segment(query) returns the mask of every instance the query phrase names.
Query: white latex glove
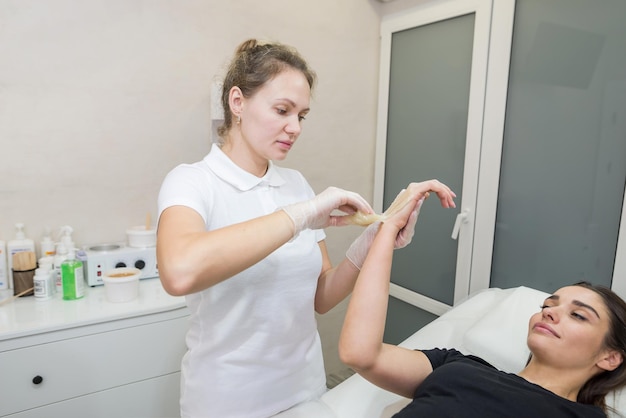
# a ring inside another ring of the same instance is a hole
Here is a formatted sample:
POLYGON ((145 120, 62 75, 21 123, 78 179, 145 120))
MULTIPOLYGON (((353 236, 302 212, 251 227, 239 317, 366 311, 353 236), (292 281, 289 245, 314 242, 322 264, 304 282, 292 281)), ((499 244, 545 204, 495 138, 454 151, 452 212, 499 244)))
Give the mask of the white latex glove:
POLYGON ((294 236, 304 229, 321 229, 330 226, 341 226, 349 224, 343 218, 347 215, 330 215, 335 210, 339 210, 348 214, 352 214, 357 210, 367 213, 373 213, 373 210, 367 201, 362 197, 359 194, 334 187, 329 187, 312 199, 302 202, 289 205, 282 208, 292 220, 295 226, 294 236))
MULTIPOLYGON (((346 258, 360 270, 365 260, 380 225, 379 221, 366 228, 360 236, 351 244, 346 253, 346 258)), ((405 226, 401 229, 396 237, 394 249, 402 248, 406 246, 411 242, 414 235, 414 230, 420 210, 425 199, 423 196, 417 203, 415 208, 409 217, 405 226)))

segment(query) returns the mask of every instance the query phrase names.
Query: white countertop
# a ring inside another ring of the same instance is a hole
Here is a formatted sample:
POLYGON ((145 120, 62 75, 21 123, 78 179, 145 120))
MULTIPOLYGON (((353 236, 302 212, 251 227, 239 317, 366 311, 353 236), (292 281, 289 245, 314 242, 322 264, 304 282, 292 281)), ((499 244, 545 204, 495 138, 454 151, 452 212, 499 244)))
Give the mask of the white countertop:
MULTIPOLYGON (((85 296, 81 299, 69 301, 63 300, 59 294, 46 301, 36 300, 34 296, 21 297, 14 300, 0 305, 0 341, 52 331, 140 316, 178 309, 186 307, 185 298, 172 296, 166 293, 158 278, 140 280, 139 297, 133 301, 121 303, 111 303, 106 300, 104 286, 86 287, 85 296)), ((0 301, 12 295, 12 290, 2 290, 0 294, 0 301)))

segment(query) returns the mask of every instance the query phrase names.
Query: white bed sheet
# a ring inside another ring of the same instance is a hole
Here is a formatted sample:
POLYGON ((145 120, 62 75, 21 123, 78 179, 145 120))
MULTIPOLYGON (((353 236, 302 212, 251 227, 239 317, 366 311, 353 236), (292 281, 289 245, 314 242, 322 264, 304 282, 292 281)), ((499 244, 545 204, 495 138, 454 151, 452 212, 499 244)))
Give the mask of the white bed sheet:
MULTIPOLYGON (((507 289, 492 288, 479 292, 421 329, 401 343, 402 346, 414 349, 443 348, 455 348, 466 354, 473 354, 483 358, 501 370, 515 373, 523 368, 529 353, 525 343, 528 321, 532 313, 537 312, 547 293, 521 286, 517 288, 507 289)), ((354 375, 327 392, 318 400, 301 404, 276 416, 282 418, 388 418, 408 404, 410 400, 381 389, 357 375, 354 375)), ((626 390, 609 396, 606 402, 626 416, 626 390)))

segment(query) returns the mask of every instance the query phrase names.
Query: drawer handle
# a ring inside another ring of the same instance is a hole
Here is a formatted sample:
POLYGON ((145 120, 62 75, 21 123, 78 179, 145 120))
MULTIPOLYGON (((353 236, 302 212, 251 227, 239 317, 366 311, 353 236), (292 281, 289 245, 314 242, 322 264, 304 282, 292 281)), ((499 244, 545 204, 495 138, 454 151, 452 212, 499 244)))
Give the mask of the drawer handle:
POLYGON ((37 385, 41 383, 42 383, 43 379, 44 378, 38 375, 32 379, 32 382, 37 385))

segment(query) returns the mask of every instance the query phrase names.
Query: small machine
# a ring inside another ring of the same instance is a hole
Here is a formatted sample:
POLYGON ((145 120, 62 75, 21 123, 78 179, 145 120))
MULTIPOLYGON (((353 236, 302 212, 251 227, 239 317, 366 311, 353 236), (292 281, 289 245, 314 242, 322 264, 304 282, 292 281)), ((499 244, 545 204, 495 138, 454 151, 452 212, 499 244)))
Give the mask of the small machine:
POLYGON ((85 246, 83 250, 77 253, 78 257, 84 264, 84 270, 86 281, 89 286, 104 285, 102 277, 106 271, 119 267, 135 267, 142 271, 139 279, 158 278, 158 272, 156 258, 156 247, 150 247, 140 248, 127 246, 123 243, 107 243, 105 244, 100 244, 85 246))

